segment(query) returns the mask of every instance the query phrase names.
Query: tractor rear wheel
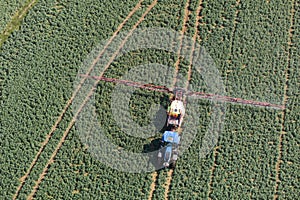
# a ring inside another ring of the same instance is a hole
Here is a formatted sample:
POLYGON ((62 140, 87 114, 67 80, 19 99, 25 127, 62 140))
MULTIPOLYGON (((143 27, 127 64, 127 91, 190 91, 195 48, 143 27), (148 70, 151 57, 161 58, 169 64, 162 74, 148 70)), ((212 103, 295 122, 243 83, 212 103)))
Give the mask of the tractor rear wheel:
POLYGON ((170 163, 170 167, 171 169, 175 169, 176 163, 176 161, 172 161, 174 162, 170 163))

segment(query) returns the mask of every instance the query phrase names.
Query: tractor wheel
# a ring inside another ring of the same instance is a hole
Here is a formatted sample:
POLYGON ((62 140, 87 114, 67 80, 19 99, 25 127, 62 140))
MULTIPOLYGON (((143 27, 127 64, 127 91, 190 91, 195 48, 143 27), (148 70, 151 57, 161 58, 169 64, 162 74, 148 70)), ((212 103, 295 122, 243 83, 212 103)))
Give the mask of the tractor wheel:
POLYGON ((170 165, 171 170, 172 169, 175 169, 176 163, 176 161, 173 161, 170 165))
POLYGON ((157 159, 157 167, 161 167, 163 164, 163 157, 162 156, 158 156, 157 159))

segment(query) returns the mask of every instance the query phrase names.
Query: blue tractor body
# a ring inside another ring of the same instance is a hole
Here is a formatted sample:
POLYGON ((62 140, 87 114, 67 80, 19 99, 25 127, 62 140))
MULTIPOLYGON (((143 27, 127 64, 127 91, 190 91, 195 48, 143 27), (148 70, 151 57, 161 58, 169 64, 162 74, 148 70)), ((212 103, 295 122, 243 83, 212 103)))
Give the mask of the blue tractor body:
POLYGON ((164 163, 162 163, 164 167, 169 167, 170 165, 173 169, 175 166, 175 165, 178 155, 178 148, 180 141, 180 137, 178 133, 173 131, 165 131, 162 137, 161 143, 161 147, 159 151, 158 158, 164 163))

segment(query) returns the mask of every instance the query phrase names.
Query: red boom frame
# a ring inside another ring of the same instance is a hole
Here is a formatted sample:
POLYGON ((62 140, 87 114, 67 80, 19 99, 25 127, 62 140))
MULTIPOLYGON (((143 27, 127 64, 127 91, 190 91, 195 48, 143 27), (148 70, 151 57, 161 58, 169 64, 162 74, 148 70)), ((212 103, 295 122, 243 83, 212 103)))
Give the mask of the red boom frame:
MULTIPOLYGON (((237 98, 226 96, 224 96, 213 94, 201 92, 193 92, 191 91, 186 94, 188 96, 197 96, 198 98, 207 99, 212 99, 216 101, 221 101, 226 102, 243 104, 257 106, 265 107, 269 107, 277 109, 284 109, 283 105, 274 104, 266 102, 255 101, 251 100, 246 100, 241 98, 237 98)), ((123 80, 112 78, 111 78, 96 76, 82 75, 79 76, 91 78, 97 80, 101 80, 107 82, 118 83, 123 84, 129 86, 145 89, 147 89, 153 91, 163 92, 168 93, 172 93, 172 91, 168 88, 164 86, 159 86, 151 84, 145 84, 137 82, 127 80, 123 80)))

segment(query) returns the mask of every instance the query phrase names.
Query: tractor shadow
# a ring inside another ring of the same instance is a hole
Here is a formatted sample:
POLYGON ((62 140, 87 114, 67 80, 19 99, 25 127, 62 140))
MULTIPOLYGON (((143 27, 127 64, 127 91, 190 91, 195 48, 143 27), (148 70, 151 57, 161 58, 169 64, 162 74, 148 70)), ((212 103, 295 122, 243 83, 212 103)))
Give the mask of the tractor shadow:
POLYGON ((160 145, 161 137, 152 139, 150 143, 144 145, 143 153, 150 153, 149 156, 149 165, 151 165, 155 167, 156 171, 159 171, 164 168, 163 167, 161 160, 159 160, 158 155, 158 151, 160 147, 160 145), (154 153, 151 153, 152 152, 154 153))
MULTIPOLYGON (((170 127, 167 126, 167 120, 166 116, 163 120, 165 121, 164 126, 158 131, 159 133, 154 138, 150 139, 149 138, 149 143, 145 144, 143 147, 143 153, 149 153, 149 165, 150 165, 154 166, 157 172, 158 172, 164 169, 162 161, 163 160, 158 158, 158 150, 160 149, 161 139, 163 135, 164 132, 170 130, 170 127), (154 153, 151 153, 152 152, 154 153)), ((161 114, 157 113, 157 116, 161 114)), ((162 111, 165 112, 165 110, 162 111)), ((159 110, 158 112, 160 112, 159 110)))

